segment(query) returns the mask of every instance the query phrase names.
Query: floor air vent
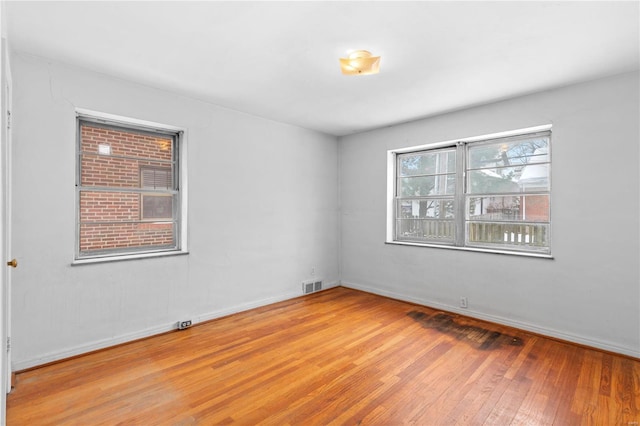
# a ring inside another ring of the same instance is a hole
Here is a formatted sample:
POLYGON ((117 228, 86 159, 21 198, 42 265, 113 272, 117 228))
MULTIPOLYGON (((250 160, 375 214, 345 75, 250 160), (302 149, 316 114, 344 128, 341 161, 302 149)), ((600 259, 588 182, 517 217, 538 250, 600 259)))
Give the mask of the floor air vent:
POLYGON ((303 294, 307 294, 315 292, 322 290, 322 281, 311 281, 307 282, 303 282, 302 284, 303 294))

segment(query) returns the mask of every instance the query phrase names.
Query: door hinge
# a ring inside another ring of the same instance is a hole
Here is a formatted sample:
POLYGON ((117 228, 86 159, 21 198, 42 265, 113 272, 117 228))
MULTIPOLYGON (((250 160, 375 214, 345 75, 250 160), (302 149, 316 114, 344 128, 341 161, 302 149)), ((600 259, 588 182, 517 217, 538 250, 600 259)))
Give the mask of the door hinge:
POLYGON ((7 129, 10 129, 11 127, 11 111, 9 110, 6 111, 7 115, 7 129))
POLYGON ((7 348, 7 352, 9 352, 11 348, 11 338, 9 337, 7 337, 6 348, 7 348))

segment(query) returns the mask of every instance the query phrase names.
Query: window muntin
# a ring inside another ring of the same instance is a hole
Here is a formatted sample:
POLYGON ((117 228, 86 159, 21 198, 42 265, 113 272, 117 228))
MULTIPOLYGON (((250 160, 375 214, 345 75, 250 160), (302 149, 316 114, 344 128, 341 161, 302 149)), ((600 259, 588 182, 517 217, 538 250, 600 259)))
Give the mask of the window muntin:
POLYGON ((78 182, 77 186, 78 212, 76 259, 86 259, 163 251, 180 250, 180 202, 178 158, 179 150, 179 133, 174 131, 152 130, 85 116, 78 116, 78 182))
POLYGON ((550 254, 550 130, 507 137, 468 141, 454 141, 448 146, 410 152, 396 153, 394 200, 394 241, 406 242, 545 254, 550 254))

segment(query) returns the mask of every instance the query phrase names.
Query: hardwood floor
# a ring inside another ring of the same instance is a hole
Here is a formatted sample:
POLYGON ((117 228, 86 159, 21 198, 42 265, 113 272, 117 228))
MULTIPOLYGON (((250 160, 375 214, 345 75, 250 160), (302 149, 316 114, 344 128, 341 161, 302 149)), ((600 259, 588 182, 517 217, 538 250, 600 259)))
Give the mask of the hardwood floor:
POLYGON ((16 387, 8 397, 7 425, 217 425, 227 424, 258 425, 392 424, 441 425, 467 424, 472 425, 637 425, 640 420, 640 361, 567 344, 528 333, 344 288, 337 288, 223 318, 186 329, 116 347, 18 374, 16 387))

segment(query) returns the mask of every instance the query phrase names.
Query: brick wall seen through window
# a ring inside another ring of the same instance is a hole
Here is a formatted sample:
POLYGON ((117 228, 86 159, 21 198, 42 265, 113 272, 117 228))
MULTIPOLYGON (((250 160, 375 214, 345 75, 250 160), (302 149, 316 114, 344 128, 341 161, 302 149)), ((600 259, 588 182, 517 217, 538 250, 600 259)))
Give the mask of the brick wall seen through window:
POLYGON ((179 195, 177 182, 177 135, 145 131, 108 124, 96 123, 80 119, 79 124, 79 169, 78 202, 79 213, 78 258, 131 253, 178 248, 178 209, 179 195), (149 184, 150 180, 161 184, 149 184))

